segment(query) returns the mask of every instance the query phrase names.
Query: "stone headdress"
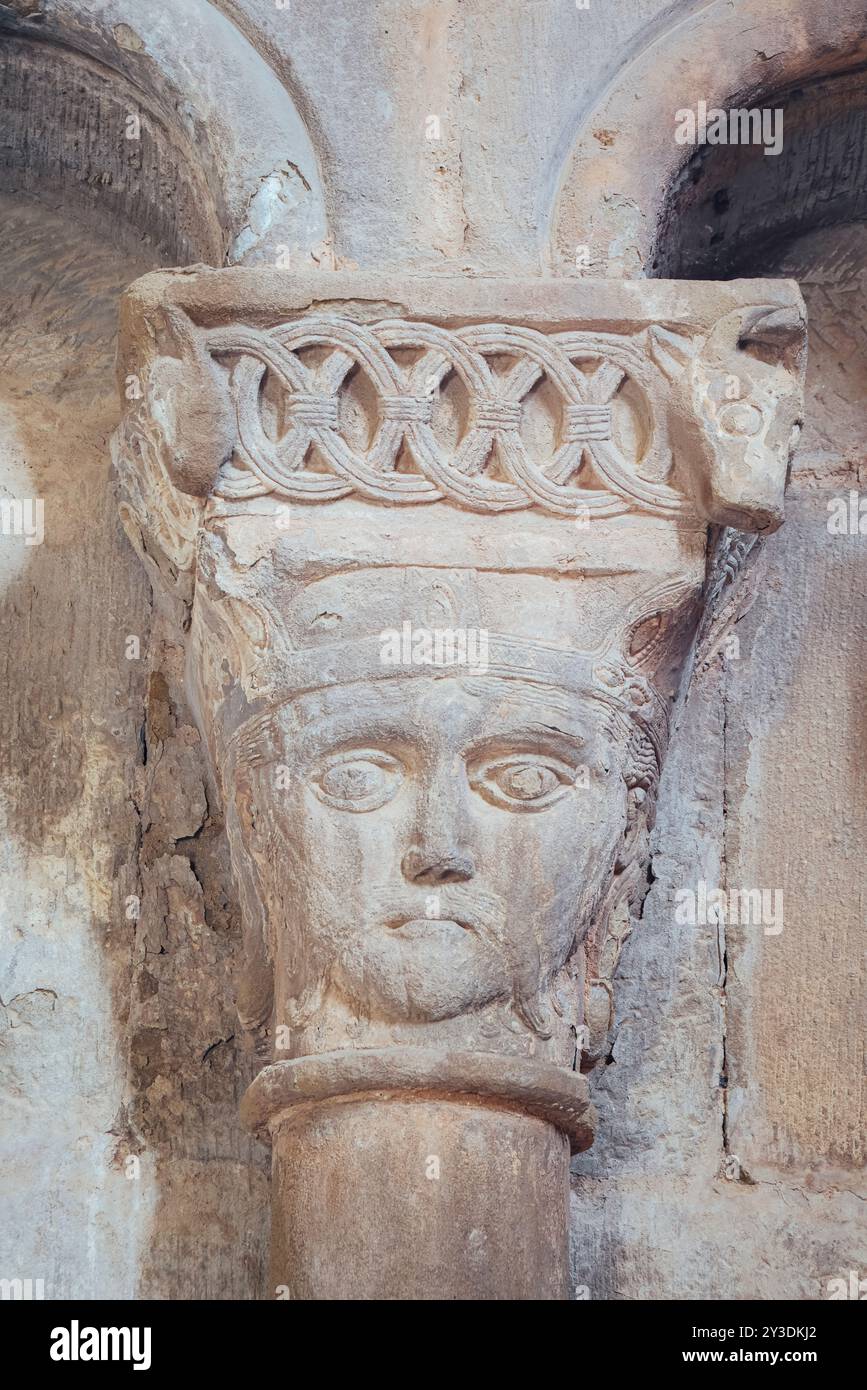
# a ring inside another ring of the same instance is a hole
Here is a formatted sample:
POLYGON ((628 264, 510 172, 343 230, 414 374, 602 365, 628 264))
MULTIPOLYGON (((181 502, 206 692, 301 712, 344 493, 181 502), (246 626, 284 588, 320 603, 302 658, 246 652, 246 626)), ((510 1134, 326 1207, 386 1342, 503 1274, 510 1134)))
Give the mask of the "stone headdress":
POLYGON ((587 1017, 600 1037, 607 1027, 611 973, 644 884, 643 860, 673 708, 697 629, 716 556, 727 556, 734 531, 761 533, 779 525, 788 462, 801 413, 804 319, 799 293, 786 282, 699 284, 467 280, 406 281, 338 273, 297 278, 278 271, 151 274, 126 295, 119 375, 129 405, 115 447, 125 526, 188 641, 193 697, 217 767, 237 740, 255 737, 271 707, 325 686, 414 674, 381 662, 381 630, 409 625, 485 631, 488 641, 487 680, 519 681, 559 700, 594 699, 629 731, 632 820, 612 871, 610 890, 587 944, 587 1017))

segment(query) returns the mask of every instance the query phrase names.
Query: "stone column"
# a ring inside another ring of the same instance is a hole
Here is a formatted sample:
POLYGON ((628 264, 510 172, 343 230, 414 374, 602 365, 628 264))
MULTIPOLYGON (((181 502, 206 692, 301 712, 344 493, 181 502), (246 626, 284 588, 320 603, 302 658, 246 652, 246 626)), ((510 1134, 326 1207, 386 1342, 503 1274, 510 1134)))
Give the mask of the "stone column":
POLYGON ((585 1077, 542 1062, 422 1048, 353 1050, 266 1067, 244 1099, 244 1119, 274 1137, 272 1281, 294 1298, 484 1299, 567 1298, 568 1167, 570 1150, 588 1146, 593 1135, 585 1077), (340 1257, 323 1259, 322 1252, 334 1246, 340 1257))
POLYGON ((242 1120, 274 1148, 272 1289, 290 1298, 567 1298, 568 1156, 592 1143, 594 1121, 585 1073, 605 1054, 619 948, 640 912, 658 779, 696 634, 752 536, 780 525, 787 465, 801 413, 804 321, 798 289, 783 281, 706 284, 404 279, 339 273, 303 277, 258 270, 158 273, 136 283, 125 297, 120 372, 128 408, 114 444, 124 524, 186 640, 188 681, 222 806, 245 931, 245 965, 238 992, 240 1022, 266 1063, 243 1101, 242 1120))

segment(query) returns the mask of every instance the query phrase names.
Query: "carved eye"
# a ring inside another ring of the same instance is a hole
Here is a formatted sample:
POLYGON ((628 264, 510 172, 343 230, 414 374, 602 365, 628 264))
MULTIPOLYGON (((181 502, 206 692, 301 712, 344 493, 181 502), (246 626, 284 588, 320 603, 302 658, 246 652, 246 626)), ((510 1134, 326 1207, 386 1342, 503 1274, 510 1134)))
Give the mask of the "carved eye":
POLYGON ((393 757, 377 750, 353 751, 332 756, 316 768, 312 776, 312 785, 320 799, 339 809, 360 812, 378 809, 395 795, 403 779, 402 765, 393 757))
POLYGON ((566 794, 575 781, 575 770, 553 757, 523 754, 478 764, 469 771, 470 785, 489 802, 506 809, 535 811, 547 808, 566 794))

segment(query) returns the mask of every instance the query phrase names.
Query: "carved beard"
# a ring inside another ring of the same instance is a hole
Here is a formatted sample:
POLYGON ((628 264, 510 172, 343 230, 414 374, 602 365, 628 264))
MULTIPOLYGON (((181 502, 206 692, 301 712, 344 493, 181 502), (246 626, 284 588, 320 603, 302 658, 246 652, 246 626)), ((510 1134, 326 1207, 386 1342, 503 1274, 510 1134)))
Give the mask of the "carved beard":
POLYGON ((313 1016, 321 1004, 327 977, 324 961, 318 963, 300 931, 294 928, 294 912, 283 896, 294 875, 295 852, 254 793, 247 768, 239 776, 234 794, 224 795, 227 832, 234 880, 239 894, 243 940, 243 962, 238 983, 237 1010, 241 1027, 253 1034, 274 1024, 274 974, 277 956, 274 917, 290 927, 284 933, 282 954, 288 960, 293 1018, 275 1021, 299 1027, 313 1016), (272 866, 279 863, 287 868, 277 876, 272 866))
MULTIPOLYGON (((288 735, 275 730, 270 714, 249 723, 224 764, 237 787, 225 800, 233 869, 240 892, 245 944, 245 966, 238 995, 238 1011, 243 1027, 254 1032, 268 1022, 274 1010, 274 971, 279 964, 285 1015, 272 1021, 300 1031, 314 1022, 332 985, 346 999, 339 983, 340 963, 353 944, 341 945, 338 933, 310 930, 310 921, 339 923, 346 905, 336 900, 323 914, 321 901, 308 913, 300 896, 311 869, 302 860, 283 811, 277 815, 272 788, 265 785, 288 735)), ((578 946, 583 946, 587 963, 586 986, 609 982, 622 940, 618 940, 614 962, 607 968, 609 924, 626 898, 630 912, 636 909, 647 885, 640 874, 659 771, 658 753, 648 736, 618 711, 608 709, 603 729, 610 740, 627 742, 623 779, 630 790, 628 823, 622 838, 611 847, 608 869, 592 902, 582 905, 580 921, 572 884, 537 906, 573 927, 567 946, 545 962, 531 922, 509 922, 507 905, 492 893, 474 885, 445 884, 436 889, 441 899, 439 917, 468 921, 486 946, 501 958, 512 987, 499 999, 509 1012, 504 1027, 526 1029, 543 1041, 553 1037, 552 1013, 564 1016, 558 996, 559 977, 578 946)), ((380 924, 391 915, 421 916, 418 891, 405 884, 371 892, 370 911, 380 924)), ((355 1015, 386 1022, 396 1021, 353 995, 355 1015)), ((465 1009, 468 1014, 497 1006, 495 1000, 465 1009)), ((421 1015, 401 1022, 435 1023, 421 1015)))
MULTIPOLYGON (((508 1004, 519 1021, 543 1041, 552 1036, 549 1014, 554 978, 566 961, 560 961, 552 968, 545 968, 538 943, 529 930, 529 922, 519 924, 521 934, 520 941, 515 930, 509 931, 508 904, 491 892, 459 884, 443 884, 436 891, 439 916, 444 919, 453 918, 471 926, 487 947, 501 958, 511 982, 508 1004)), ((389 917, 406 919, 414 914, 415 906, 410 892, 393 889, 376 894, 371 905, 376 915, 387 921, 389 917)), ((551 900, 554 905, 562 898, 569 907, 567 893, 564 889, 551 900)))
MULTIPOLYGON (((281 929, 280 955, 287 978, 287 1018, 275 1020, 297 1030, 306 1026, 320 1009, 330 981, 331 964, 327 944, 306 930, 293 898, 297 883, 304 882, 298 852, 277 818, 271 814, 266 798, 257 797, 247 777, 239 781, 236 802, 228 798, 228 807, 237 806, 237 813, 226 815, 234 876, 240 888, 245 945, 245 968, 237 1002, 242 1025, 255 1031, 268 1021, 274 1008, 274 972, 278 956, 276 930, 281 929)), ((267 775, 263 768, 258 775, 267 775)))
MULTIPOLYGON (((307 874, 283 820, 271 814, 267 798, 256 798, 248 776, 239 783, 237 797, 228 799, 227 822, 234 874, 240 891, 245 943, 245 964, 237 1002, 242 1027, 255 1032, 270 1021, 274 1002, 274 973, 278 957, 276 931, 281 930, 280 959, 284 977, 285 1016, 275 1021, 297 1031, 309 1027, 322 1007, 342 958, 332 940, 308 929, 296 892, 307 874), (273 905, 266 917, 261 904, 273 905)), ((502 1000, 513 1020, 505 1027, 526 1029, 542 1041, 552 1038, 552 1011, 562 1017, 563 1011, 557 995, 558 978, 577 948, 587 939, 592 958, 597 956, 605 939, 608 919, 632 885, 631 875, 622 873, 625 859, 633 865, 637 825, 633 822, 621 843, 611 850, 611 869, 575 928, 567 950, 545 966, 529 922, 520 924, 520 934, 508 931, 507 905, 492 893, 458 884, 444 884, 439 889, 441 916, 470 921, 484 943, 501 956, 512 984, 508 998, 502 1000)), ((410 904, 411 892, 396 887, 376 893, 371 908, 384 921, 391 914, 413 915, 417 908, 417 898, 410 904)), ((543 907, 549 914, 559 909, 565 918, 576 912, 572 885, 557 892, 543 907)), ((370 1017, 376 1013, 363 1001, 353 1000, 356 1010, 370 1017)), ((639 812, 638 820, 646 830, 644 815, 639 812)))

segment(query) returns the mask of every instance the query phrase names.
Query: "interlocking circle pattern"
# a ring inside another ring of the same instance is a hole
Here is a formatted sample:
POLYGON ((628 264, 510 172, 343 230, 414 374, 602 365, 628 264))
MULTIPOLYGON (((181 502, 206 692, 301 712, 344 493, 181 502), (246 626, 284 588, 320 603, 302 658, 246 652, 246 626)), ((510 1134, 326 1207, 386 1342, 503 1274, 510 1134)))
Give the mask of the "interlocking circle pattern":
POLYGON ((233 325, 203 333, 209 354, 229 369, 239 435, 234 462, 221 476, 218 493, 238 499, 271 493, 296 501, 330 501, 353 494, 386 503, 428 503, 443 499, 480 512, 503 512, 536 506, 559 515, 605 517, 636 509, 671 516, 684 508, 683 496, 663 481, 672 465, 663 411, 668 383, 647 353, 632 339, 586 331, 546 335, 531 329, 493 324, 447 330, 430 324, 392 319, 365 326, 335 315, 308 316, 268 331, 233 325), (355 364, 364 371, 377 396, 377 423, 369 449, 359 452, 340 432, 339 402, 344 383, 355 364), (521 431, 526 397, 544 376, 561 401, 559 436, 551 457, 541 461, 526 447, 521 431), (639 461, 628 461, 612 436, 612 400, 628 378, 643 398, 650 432, 639 461), (432 426, 433 404, 445 379, 453 372, 462 380, 470 405, 468 425, 455 448, 444 449, 432 426), (267 373, 283 392, 287 430, 273 439, 263 424, 260 394, 267 373), (319 365, 311 366, 297 355, 309 347, 328 350, 319 365), (325 473, 303 466, 312 445, 326 465, 325 473), (399 365, 392 353, 409 349, 418 353, 411 367, 399 365), (406 448, 417 472, 398 471, 396 464, 406 448), (501 476, 490 476, 489 460, 496 445, 501 476), (507 371, 494 371, 490 358, 509 361, 507 371))

